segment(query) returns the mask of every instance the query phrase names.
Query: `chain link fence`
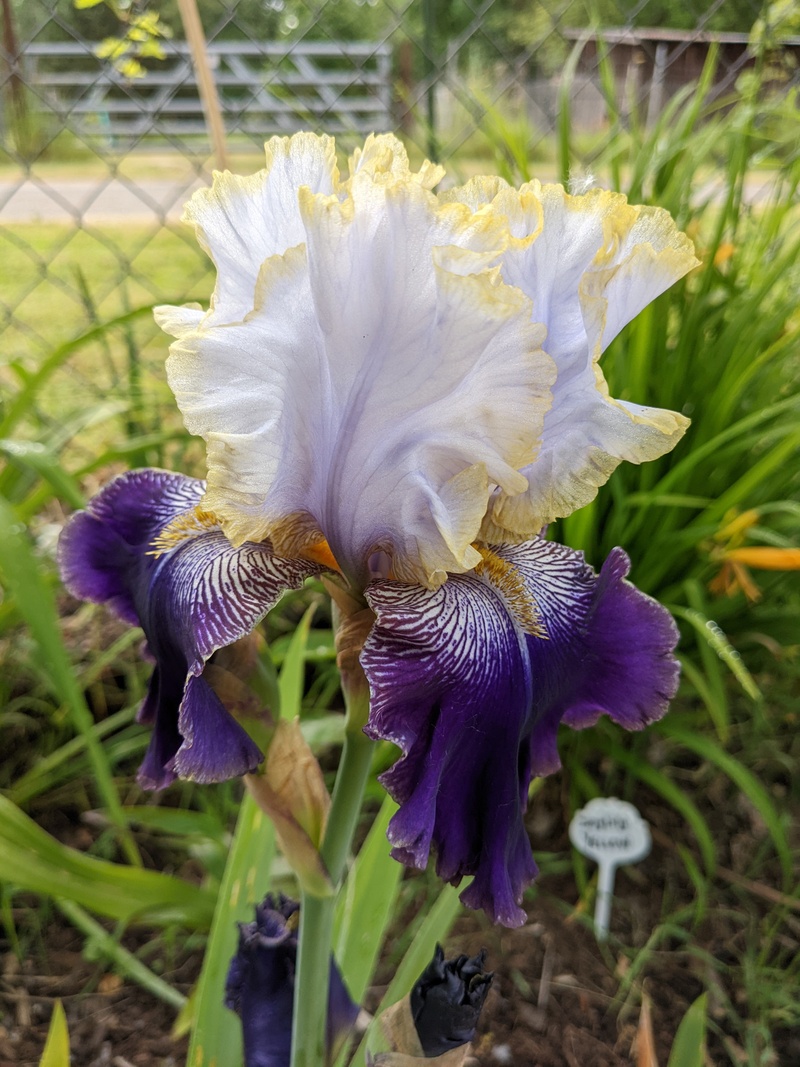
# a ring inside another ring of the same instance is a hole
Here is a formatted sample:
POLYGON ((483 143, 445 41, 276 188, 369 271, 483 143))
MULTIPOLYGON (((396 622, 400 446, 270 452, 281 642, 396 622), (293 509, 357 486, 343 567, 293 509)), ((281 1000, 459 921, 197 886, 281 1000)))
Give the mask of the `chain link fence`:
MULTIPOLYGON (((235 171, 254 171, 266 136, 303 129, 335 133, 345 150, 371 130, 396 130, 414 156, 431 155, 450 165, 459 179, 504 165, 514 171, 514 150, 534 159, 544 178, 558 177, 553 134, 566 97, 577 150, 589 168, 610 132, 609 91, 621 102, 613 121, 652 124, 669 101, 699 78, 712 41, 720 48, 712 92, 735 93, 737 78, 753 61, 747 38, 761 8, 755 0, 304 0, 200 0, 198 8, 224 124, 226 162, 235 171)), ((115 10, 83 0, 2 0, 0 179, 0 327, 4 387, 18 388, 61 343, 146 303, 209 298, 211 266, 179 219, 182 205, 194 189, 208 181, 221 148, 212 148, 196 71, 177 0, 150 3, 169 36, 126 41, 115 10)), ((38 416, 44 426, 63 425, 67 411, 86 423, 95 403, 111 403, 121 384, 141 400, 141 431, 155 430, 164 404, 162 373, 151 373, 164 357, 165 343, 145 314, 102 332, 56 375, 38 416)), ((149 16, 144 2, 126 8, 130 38, 131 12, 149 16)), ((797 53, 800 38, 784 38, 783 52, 797 53)))

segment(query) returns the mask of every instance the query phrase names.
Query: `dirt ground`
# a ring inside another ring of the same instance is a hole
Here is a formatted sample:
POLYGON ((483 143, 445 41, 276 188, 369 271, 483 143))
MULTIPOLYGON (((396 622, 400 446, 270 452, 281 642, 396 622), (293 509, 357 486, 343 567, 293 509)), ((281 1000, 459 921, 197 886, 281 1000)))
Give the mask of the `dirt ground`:
MULTIPOLYGON (((544 874, 528 904, 529 923, 516 931, 491 926, 478 914, 460 918, 445 945, 449 955, 486 948, 495 977, 475 1043, 473 1067, 501 1067, 505 1064, 544 1067, 627 1067, 636 1063, 635 1039, 643 990, 650 1000, 658 1062, 665 1067, 679 1019, 704 988, 710 988, 709 1064, 749 1063, 730 1026, 732 1004, 742 1016, 747 1011, 739 961, 745 950, 746 933, 767 909, 772 871, 746 888, 730 882, 744 876, 729 870, 716 884, 715 907, 690 931, 671 930, 637 956, 660 923, 692 901, 694 892, 675 846, 684 834, 673 812, 651 795, 638 798, 643 813, 656 828, 654 849, 646 861, 618 873, 610 942, 601 948, 575 906, 579 898, 572 870, 544 874)), ((21 963, 8 941, 0 938, 0 1067, 38 1067, 54 999, 63 999, 70 1027, 74 1067, 183 1067, 187 1042, 171 1037, 174 1011, 82 955, 81 937, 58 915, 33 900, 29 909, 16 897, 12 915, 28 946, 21 963)), ((539 799, 530 826, 534 848, 568 855, 566 830, 557 828, 562 800, 555 779, 539 799)), ((746 814, 733 803, 719 806, 717 821, 732 845, 719 858, 733 867, 746 868, 750 828, 746 814)), ((187 995, 199 970, 201 955, 175 946, 169 952, 159 949, 166 979, 187 995)), ((779 1059, 763 1060, 764 1067, 799 1067, 800 1033, 776 1030, 771 1034, 779 1059)), ((148 940, 145 932, 126 936, 126 944, 135 951, 148 940)), ((389 981, 385 965, 377 980, 389 981)))

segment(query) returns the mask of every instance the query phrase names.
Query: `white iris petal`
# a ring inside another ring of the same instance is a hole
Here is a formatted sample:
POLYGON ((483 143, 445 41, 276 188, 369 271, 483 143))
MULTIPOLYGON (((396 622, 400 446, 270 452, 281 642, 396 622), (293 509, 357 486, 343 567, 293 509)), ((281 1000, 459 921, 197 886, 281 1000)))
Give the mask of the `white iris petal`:
MULTIPOLYGON (((469 570, 481 559, 472 547, 496 485, 509 495, 523 491, 528 483, 518 470, 534 458, 554 375, 553 363, 540 349, 545 331, 532 321, 530 300, 485 264, 497 258, 505 242, 505 226, 488 212, 475 213, 461 205, 442 205, 391 151, 393 138, 373 139, 370 164, 358 168, 346 185, 327 195, 305 185, 296 190, 304 242, 263 260, 248 311, 234 300, 229 311, 219 281, 214 313, 174 344, 167 371, 188 428, 208 443, 208 491, 203 505, 216 513, 233 542, 270 537, 279 553, 292 555, 325 537, 344 572, 358 583, 367 580, 368 557, 376 548, 392 555, 394 576, 434 586, 450 573, 469 570)), ((241 186, 236 194, 251 201, 241 208, 230 202, 226 217, 254 218, 257 190, 241 186)))
POLYGON ((217 269, 217 281, 206 324, 239 321, 253 308, 258 275, 264 260, 303 242, 304 236, 298 201, 298 188, 305 186, 315 192, 330 193, 337 188, 339 179, 333 138, 301 133, 288 138, 273 138, 267 145, 265 169, 249 177, 215 172, 212 187, 198 191, 186 205, 182 221, 194 223, 200 244, 213 260, 217 269))
POLYGON ((624 196, 597 189, 580 196, 569 196, 561 186, 529 183, 518 192, 496 179, 475 179, 466 186, 448 193, 447 199, 469 204, 475 210, 482 204, 507 217, 511 240, 502 258, 503 278, 533 299, 533 318, 548 328, 544 349, 556 360, 557 375, 552 405, 545 419, 540 452, 534 464, 522 470, 530 482, 527 492, 510 498, 500 490, 482 530, 486 539, 523 540, 551 521, 569 514, 590 501, 622 460, 639 463, 667 453, 684 433, 689 421, 680 414, 612 399, 597 361, 603 351, 627 322, 696 264, 691 245, 664 210, 630 206, 624 196))
POLYGON ((358 585, 367 582, 369 556, 377 551, 390 557, 393 577, 434 587, 450 574, 471 570, 480 561, 473 540, 522 540, 591 500, 619 462, 652 459, 674 446, 688 423, 680 414, 612 400, 597 363, 602 351, 633 316, 696 263, 689 243, 663 211, 629 206, 623 196, 597 190, 572 198, 560 187, 530 183, 517 192, 499 179, 478 179, 439 198, 430 191, 443 172, 427 162, 414 174, 401 144, 390 135, 373 136, 352 156, 347 178, 339 179, 331 139, 301 135, 268 143, 266 170, 251 178, 218 175, 212 190, 197 194, 186 212, 219 270, 211 310, 164 308, 159 321, 177 337, 167 370, 188 428, 208 442, 208 507, 235 543, 269 537, 280 554, 296 555, 325 538, 344 573, 358 585))

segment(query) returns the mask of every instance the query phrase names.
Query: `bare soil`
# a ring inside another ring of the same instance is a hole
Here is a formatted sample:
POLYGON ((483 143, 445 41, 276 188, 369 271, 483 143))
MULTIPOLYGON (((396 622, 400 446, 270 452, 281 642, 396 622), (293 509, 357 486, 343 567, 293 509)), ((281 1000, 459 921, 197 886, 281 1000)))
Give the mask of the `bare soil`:
MULTIPOLYGON (((753 879, 752 859, 764 835, 734 795, 722 797, 705 813, 722 842, 723 876, 714 883, 714 904, 694 928, 663 928, 666 920, 695 899, 677 844, 692 845, 674 812, 645 792, 636 801, 654 829, 654 851, 643 863, 618 872, 610 942, 599 947, 579 898, 574 875, 563 863, 559 873, 545 873, 528 902, 529 923, 516 931, 499 928, 470 913, 459 919, 446 945, 448 954, 473 953, 486 946, 495 976, 474 1047, 473 1067, 624 1067, 636 1064, 635 1042, 643 993, 651 1000, 654 1036, 659 1065, 666 1066, 676 1028, 690 1004, 706 988, 710 988, 709 1064, 748 1063, 731 1015, 747 1016, 748 1006, 741 962, 764 915, 773 907, 777 872, 766 867, 760 880, 753 879)), ((56 913, 32 898, 28 909, 16 898, 12 916, 24 949, 21 961, 7 940, 0 939, 0 1067, 38 1067, 55 998, 63 999, 70 1027, 74 1067, 183 1067, 187 1041, 173 1037, 174 1011, 82 955, 82 938, 56 913)), ((554 779, 542 793, 529 823, 534 849, 568 856, 559 783, 554 779)), ((187 995, 199 970, 201 954, 160 943, 156 957, 166 979, 187 995)), ((764 1067, 799 1067, 800 1033, 776 1028, 771 1034, 778 1059, 764 1059, 764 1067)), ((800 951, 800 915, 789 905, 782 938, 790 951, 800 951)), ((125 935, 128 948, 140 950, 148 936, 140 932, 125 935)), ((377 980, 388 981, 390 974, 385 963, 377 980)), ((380 985, 372 993, 373 1005, 381 993, 380 985)))

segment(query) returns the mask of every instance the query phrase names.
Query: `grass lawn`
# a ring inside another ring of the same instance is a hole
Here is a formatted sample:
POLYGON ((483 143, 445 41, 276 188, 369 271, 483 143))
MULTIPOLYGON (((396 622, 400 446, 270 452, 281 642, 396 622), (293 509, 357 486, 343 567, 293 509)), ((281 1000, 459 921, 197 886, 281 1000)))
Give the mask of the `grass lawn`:
MULTIPOLYGON (((213 278, 210 262, 198 247, 188 226, 106 226, 80 230, 57 225, 12 225, 0 231, 0 288, 5 323, 1 377, 12 391, 60 344, 128 311, 144 305, 209 299, 213 278)), ((120 437, 182 426, 162 369, 170 340, 156 325, 149 311, 125 325, 105 331, 71 355, 36 393, 36 419, 28 422, 24 435, 45 441, 55 426, 74 427, 74 440, 64 442, 62 457, 68 468, 80 467, 120 437), (106 417, 116 404, 121 415, 118 419, 106 417), (94 423, 88 434, 78 429, 94 423)))

